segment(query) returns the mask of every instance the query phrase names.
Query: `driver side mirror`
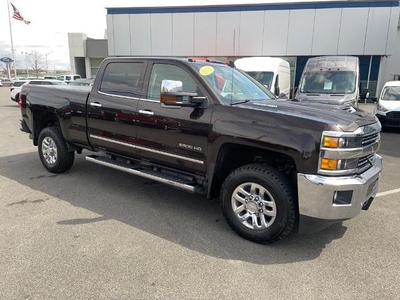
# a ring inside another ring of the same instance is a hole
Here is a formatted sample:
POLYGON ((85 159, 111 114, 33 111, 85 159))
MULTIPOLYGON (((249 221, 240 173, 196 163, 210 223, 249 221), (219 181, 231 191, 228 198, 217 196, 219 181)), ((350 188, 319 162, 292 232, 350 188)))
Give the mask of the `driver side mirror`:
POLYGON ((183 84, 181 81, 167 80, 162 80, 161 87, 160 99, 160 103, 166 107, 192 107, 205 108, 207 101, 207 97, 200 97, 197 93, 193 93, 183 92, 183 84))

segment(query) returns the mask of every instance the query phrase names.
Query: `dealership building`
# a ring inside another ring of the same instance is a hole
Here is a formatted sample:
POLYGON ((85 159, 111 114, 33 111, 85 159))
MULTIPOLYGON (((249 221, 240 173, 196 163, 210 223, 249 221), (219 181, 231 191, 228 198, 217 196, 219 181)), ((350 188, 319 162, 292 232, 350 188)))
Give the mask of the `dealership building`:
MULTIPOLYGON (((359 57, 360 65, 360 78, 364 88, 368 88, 372 96, 378 93, 387 80, 400 80, 400 42, 399 19, 399 1, 317 1, 301 2, 280 0, 282 1, 254 1, 244 4, 236 3, 232 4, 177 6, 166 7, 156 6, 121 8, 107 8, 107 38, 103 40, 88 39, 84 34, 75 33, 69 34, 70 59, 72 71, 87 77, 94 76, 102 59, 108 55, 202 57, 231 60, 242 57, 264 56, 269 57, 279 57, 289 61, 292 73, 292 87, 297 86, 304 66, 309 57, 325 55, 350 55, 359 57)), ((147 6, 152 1, 146 1, 147 6)))

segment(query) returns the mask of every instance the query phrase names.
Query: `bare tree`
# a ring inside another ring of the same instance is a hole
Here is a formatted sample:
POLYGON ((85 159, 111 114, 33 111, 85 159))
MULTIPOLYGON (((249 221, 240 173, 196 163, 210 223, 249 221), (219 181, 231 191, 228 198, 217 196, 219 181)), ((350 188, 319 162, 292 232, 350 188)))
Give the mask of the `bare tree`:
POLYGON ((39 73, 44 69, 44 58, 42 54, 36 50, 34 50, 29 54, 28 59, 28 63, 34 73, 35 73, 37 79, 39 77, 39 73))

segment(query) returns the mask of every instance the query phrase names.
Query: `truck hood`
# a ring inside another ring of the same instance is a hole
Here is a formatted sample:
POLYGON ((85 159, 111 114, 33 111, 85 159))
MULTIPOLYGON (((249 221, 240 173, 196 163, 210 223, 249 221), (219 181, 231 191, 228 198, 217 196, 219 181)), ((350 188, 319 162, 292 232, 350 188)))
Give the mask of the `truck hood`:
POLYGON ((312 120, 338 127, 344 131, 353 131, 360 127, 377 122, 375 116, 360 109, 341 105, 340 106, 312 103, 307 103, 290 101, 276 100, 269 100, 265 101, 253 101, 239 105, 243 108, 262 111, 274 112, 276 114, 281 114, 290 117, 303 119, 312 121, 312 120))
POLYGON ((317 103, 328 104, 337 105, 350 103, 354 102, 356 95, 355 93, 349 94, 329 94, 309 93, 301 93, 297 98, 298 101, 303 102, 308 102, 317 103))

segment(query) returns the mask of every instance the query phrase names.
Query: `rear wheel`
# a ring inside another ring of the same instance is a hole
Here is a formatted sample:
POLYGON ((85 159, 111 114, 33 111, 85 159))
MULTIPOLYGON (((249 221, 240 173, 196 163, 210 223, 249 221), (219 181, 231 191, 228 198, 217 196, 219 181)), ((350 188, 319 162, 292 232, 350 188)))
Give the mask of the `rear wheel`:
POLYGON ((268 243, 272 243, 287 237, 294 230, 296 214, 295 205, 295 194, 289 182, 285 176, 273 168, 266 165, 256 164, 250 164, 237 169, 230 174, 226 179, 222 187, 220 202, 224 216, 232 229, 241 236, 251 241, 264 244, 268 243))
POLYGON ((38 150, 41 161, 44 166, 49 172, 54 173, 62 173, 68 171, 72 167, 74 160, 74 152, 69 152, 68 149, 67 144, 62 134, 60 129, 56 127, 47 127, 40 132, 39 139, 38 150))

